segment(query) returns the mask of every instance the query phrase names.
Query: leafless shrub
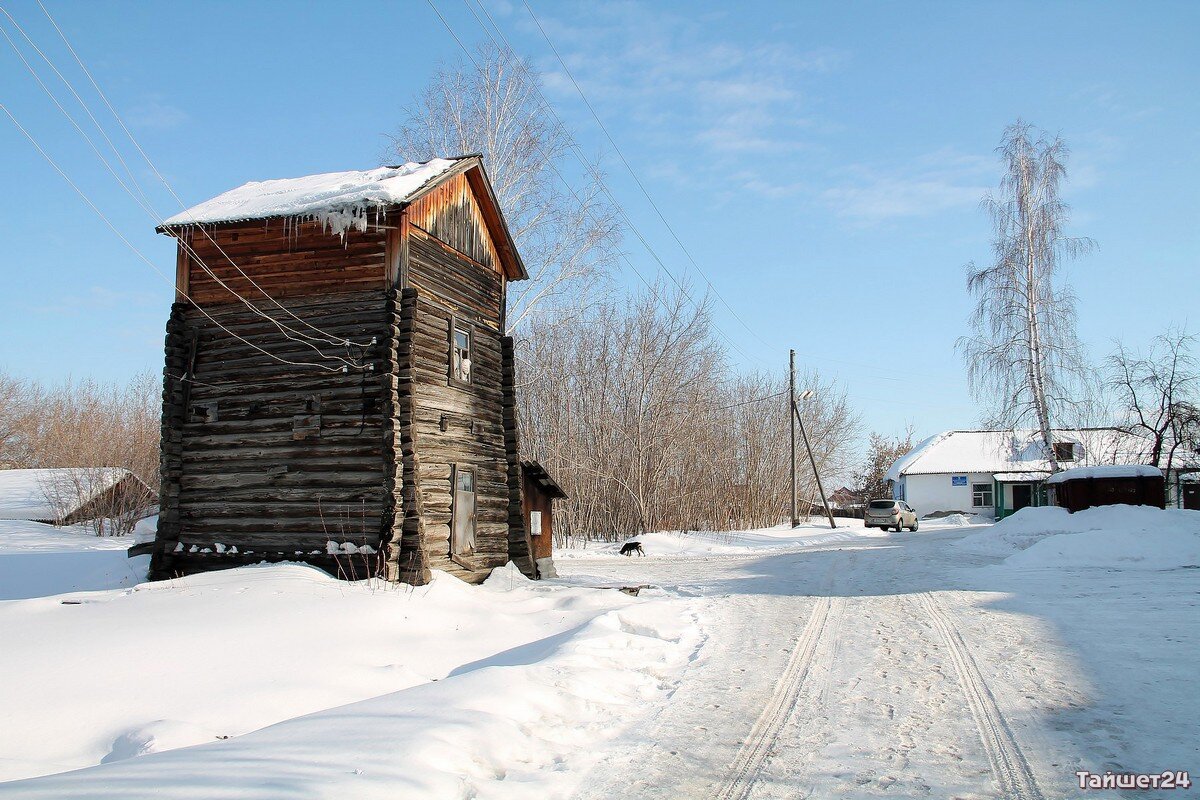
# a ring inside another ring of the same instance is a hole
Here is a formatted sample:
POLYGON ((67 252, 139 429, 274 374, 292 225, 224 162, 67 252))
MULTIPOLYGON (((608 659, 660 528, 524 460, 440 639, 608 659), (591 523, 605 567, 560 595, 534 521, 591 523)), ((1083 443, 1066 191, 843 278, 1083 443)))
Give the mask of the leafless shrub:
MULTIPOLYGON (((590 537, 611 540, 650 530, 714 531, 776 524, 786 518, 789 493, 786 386, 780 377, 735 375, 715 337, 707 305, 657 287, 624 303, 608 303, 581 315, 575 325, 538 325, 518 355, 523 388, 519 399, 523 453, 542 462, 571 495, 556 507, 556 538, 559 544, 590 537), (746 400, 765 397, 766 401, 742 404, 746 400)), ((824 471, 838 471, 857 422, 839 388, 812 372, 800 380, 816 394, 802 409, 813 440, 815 458, 824 471)), ((814 480, 802 471, 801 491, 816 497, 814 480)))

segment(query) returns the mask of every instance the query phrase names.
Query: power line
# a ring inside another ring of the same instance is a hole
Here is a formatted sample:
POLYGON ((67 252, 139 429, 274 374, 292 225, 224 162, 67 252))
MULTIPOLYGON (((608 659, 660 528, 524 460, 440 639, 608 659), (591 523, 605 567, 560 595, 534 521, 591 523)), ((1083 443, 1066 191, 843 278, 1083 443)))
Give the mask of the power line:
MULTIPOLYGON (((157 224, 164 221, 153 207, 119 150, 73 85, 38 46, 8 11, 0 7, 18 31, 68 88, 110 147, 143 200, 138 200, 124 184, 85 133, 45 85, 32 67, 9 38, 10 44, 43 89, 86 140, 125 191, 137 202, 157 224)), ((327 344, 348 346, 354 344, 343 337, 337 337, 312 325, 281 304, 248 275, 239 266, 203 226, 199 226, 201 231, 236 271, 273 304, 302 324, 322 335, 316 338, 278 322, 230 287, 214 272, 187 241, 170 231, 171 235, 210 277, 254 312, 277 326, 286 338, 292 338, 288 333, 313 341, 322 341, 327 344)), ((128 128, 64 33, 44 5, 38 0, 39 5, 77 63, 122 129, 159 180, 184 210, 186 206, 128 128)), ((340 360, 357 368, 361 365, 338 356, 329 356, 314 348, 322 357, 340 360)))
MULTIPOLYGON (((608 141, 658 216, 694 267, 724 306, 729 310, 744 328, 767 347, 772 346, 746 324, 744 320, 725 299, 699 266, 689 250, 669 222, 629 162, 555 46, 527 0, 522 1, 529 15, 608 141)), ((907 377, 890 375, 878 366, 811 354, 797 353, 807 359, 827 362, 880 372, 880 378, 897 381, 907 380, 907 377)), ((481 0, 473 0, 509 49, 514 50, 510 42, 481 0)), ((469 0, 464 0, 472 14, 497 45, 499 45, 475 12, 469 0)), ((539 88, 540 94, 546 107, 556 118, 562 127, 562 121, 539 88)), ((614 203, 625 217, 619 204, 614 199, 614 203)))
POLYGON ((773 394, 762 397, 750 399, 715 408, 710 411, 720 411, 756 403, 780 397, 789 393, 785 390, 773 394))
MULTIPOLYGON (((745 321, 725 299, 700 267, 685 244, 678 235, 642 182, 613 137, 601 119, 550 38, 527 0, 523 0, 523 4, 544 39, 613 149, 659 218, 695 269, 722 303, 742 326, 747 331, 768 348, 773 347, 747 325, 745 321)), ((484 9, 485 14, 491 15, 484 9)))
MULTIPOLYGON (((523 60, 518 59, 517 63, 526 74, 530 84, 541 99, 543 108, 553 116, 567 141, 569 148, 586 171, 609 200, 647 252, 688 300, 695 306, 700 307, 688 293, 683 283, 679 280, 650 243, 605 182, 595 166, 586 159, 562 119, 541 89, 538 80, 529 71, 523 60)), ((736 344, 715 322, 712 327, 734 349, 746 358, 769 364, 770 362, 749 353, 736 344)), ((489 19, 510 53, 516 51, 484 6, 476 0, 480 8, 489 19)), ((696 269, 720 301, 741 321, 736 312, 728 304, 697 265, 696 269)), ((481 26, 496 46, 500 45, 481 22, 481 26)), ((769 345, 755 334, 764 344, 769 345)))
MULTIPOLYGON (((42 156, 76 192, 126 246, 167 283, 175 288, 175 281, 167 276, 127 238, 105 214, 42 147, 32 135, 17 119, 6 105, 0 102, 0 108, 42 156)), ((328 371, 336 372, 340 368, 308 362, 298 362, 283 358, 268 351, 230 330, 210 314, 199 304, 193 300, 192 304, 207 318, 227 334, 254 349, 275 360, 290 366, 313 367, 328 371)))
MULTIPOLYGON (((569 148, 625 221, 650 255, 678 288, 680 292, 698 311, 702 306, 694 300, 684 286, 656 252, 607 186, 599 174, 585 159, 559 116, 540 89, 524 62, 516 58, 516 63, 525 72, 531 87, 541 98, 543 106, 555 119, 563 133, 569 148)), ((598 222, 589 206, 584 203, 544 149, 535 144, 545 163, 554 173, 580 205, 585 214, 598 222)), ((451 36, 478 71, 483 69, 456 33, 433 0, 426 1, 451 36)), ((714 322, 713 328, 732 348, 748 359, 754 359, 764 363, 771 363, 745 351, 714 322)), ((623 252, 620 257, 649 289, 658 301, 666 307, 657 291, 623 252)), ((496 46, 501 46, 480 21, 481 26, 496 46)), ((504 35, 500 32, 509 52, 514 52, 504 35)))

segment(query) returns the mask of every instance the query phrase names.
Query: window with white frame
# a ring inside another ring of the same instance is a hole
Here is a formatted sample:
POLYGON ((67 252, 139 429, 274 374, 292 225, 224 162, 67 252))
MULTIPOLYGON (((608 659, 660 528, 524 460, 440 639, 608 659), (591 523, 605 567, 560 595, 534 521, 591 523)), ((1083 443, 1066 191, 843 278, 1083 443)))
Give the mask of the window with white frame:
POLYGON ((994 506, 993 487, 992 483, 976 483, 972 485, 972 503, 973 507, 990 507, 994 506))

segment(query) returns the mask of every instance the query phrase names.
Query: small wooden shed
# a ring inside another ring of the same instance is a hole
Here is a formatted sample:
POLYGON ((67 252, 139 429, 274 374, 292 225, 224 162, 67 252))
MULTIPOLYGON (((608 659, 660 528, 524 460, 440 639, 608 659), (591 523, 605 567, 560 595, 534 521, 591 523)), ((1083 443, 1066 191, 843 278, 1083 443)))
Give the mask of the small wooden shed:
POLYGON ((1050 503, 1065 508, 1073 512, 1097 506, 1121 504, 1152 506, 1165 509, 1165 481, 1162 473, 1157 467, 1141 465, 1108 465, 1075 468, 1062 471, 1050 476, 1045 482, 1050 503))
POLYGON ((372 169, 248 183, 171 218, 157 229, 177 240, 176 300, 167 325, 163 397, 160 516, 150 576, 157 578, 266 561, 301 560, 348 578, 372 573, 414 584, 426 583, 435 568, 476 583, 510 560, 533 578, 535 570, 521 510, 512 338, 505 335, 507 283, 528 277, 479 156, 471 155, 372 169))
POLYGON ((521 463, 522 486, 522 507, 525 529, 529 533, 535 562, 539 577, 557 577, 552 558, 553 540, 553 501, 568 497, 538 461, 525 461, 521 463))

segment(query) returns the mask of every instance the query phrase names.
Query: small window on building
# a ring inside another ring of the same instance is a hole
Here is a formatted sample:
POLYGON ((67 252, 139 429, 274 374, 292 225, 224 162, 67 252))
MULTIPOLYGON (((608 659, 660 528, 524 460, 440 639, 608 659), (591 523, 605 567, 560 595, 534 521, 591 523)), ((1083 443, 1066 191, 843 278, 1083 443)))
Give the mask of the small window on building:
POLYGON ((989 483, 977 483, 972 485, 972 503, 973 507, 991 507, 994 505, 993 492, 993 486, 989 483))
POLYGON ((1075 460, 1075 444, 1068 442, 1054 443, 1055 459, 1060 462, 1070 462, 1075 460))
POLYGON ((452 328, 450 364, 450 377, 453 382, 471 383, 472 359, 472 333, 469 327, 454 321, 452 328))

